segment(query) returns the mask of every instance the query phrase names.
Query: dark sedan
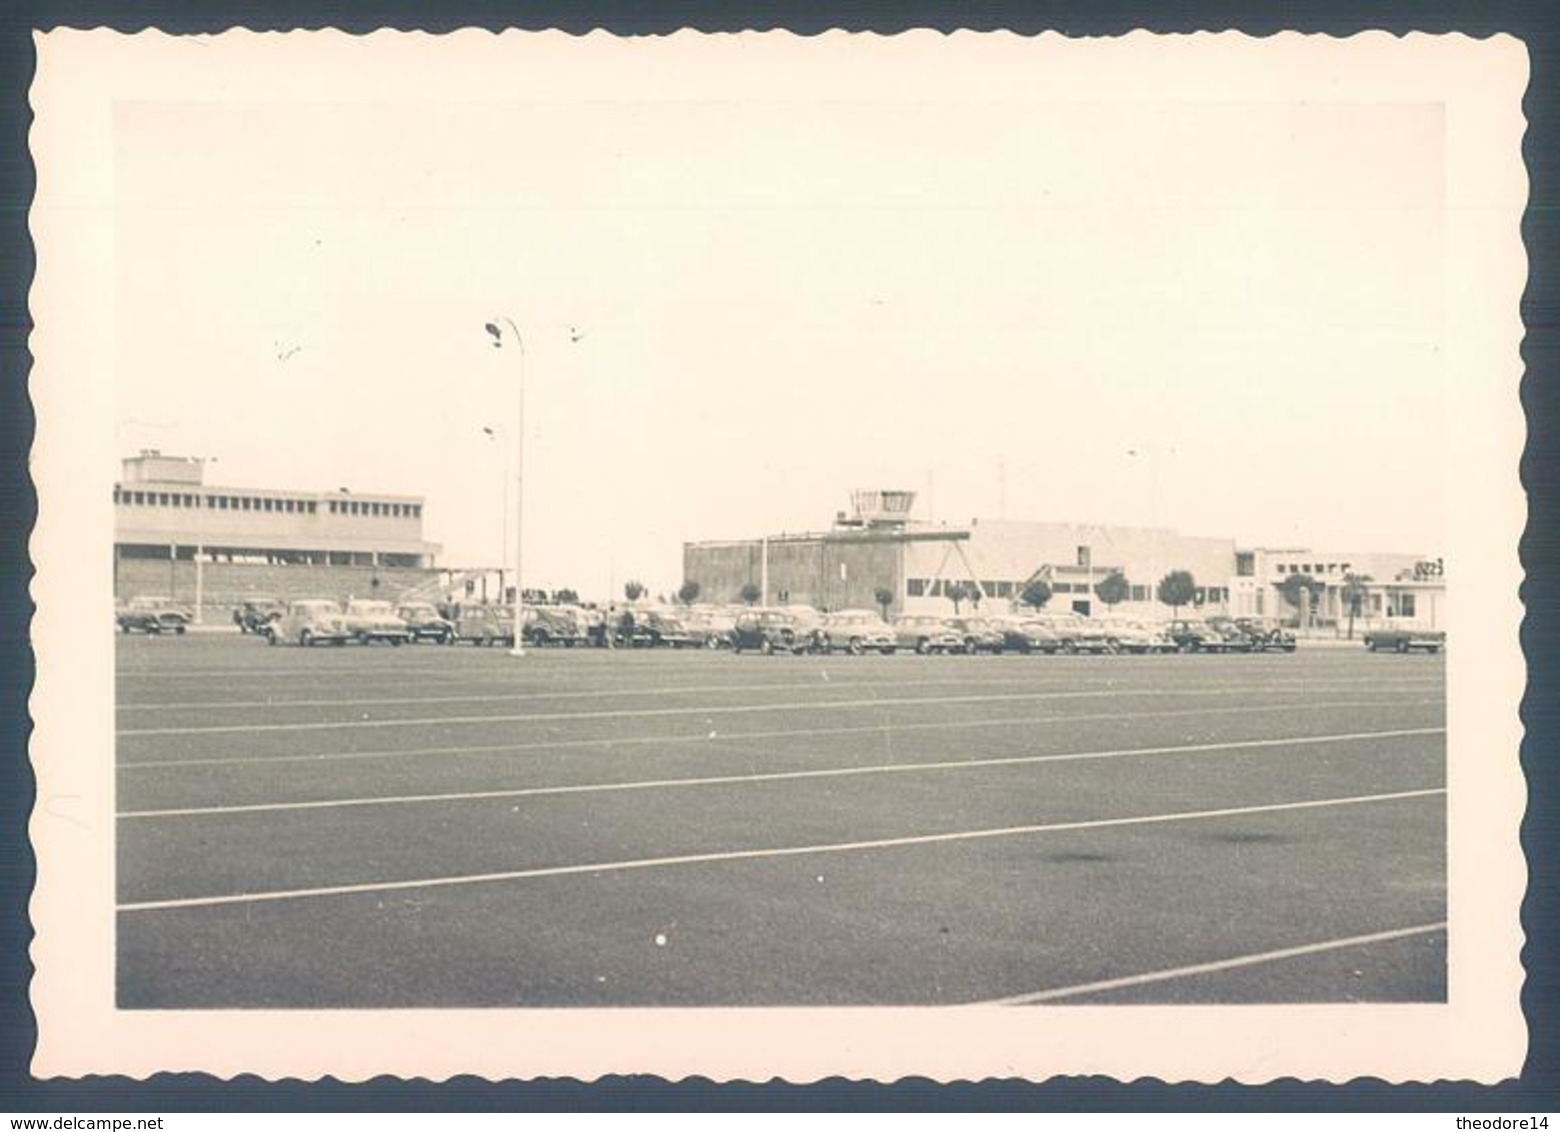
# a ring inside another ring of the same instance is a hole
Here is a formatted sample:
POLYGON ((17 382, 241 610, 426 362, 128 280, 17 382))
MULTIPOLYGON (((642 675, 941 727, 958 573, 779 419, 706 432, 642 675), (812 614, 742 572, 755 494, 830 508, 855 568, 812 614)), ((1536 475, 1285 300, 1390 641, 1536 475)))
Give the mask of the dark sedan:
POLYGON ((182 607, 162 598, 136 597, 116 613, 116 623, 120 631, 127 634, 138 631, 153 635, 160 635, 164 633, 183 634, 192 620, 190 613, 182 607))

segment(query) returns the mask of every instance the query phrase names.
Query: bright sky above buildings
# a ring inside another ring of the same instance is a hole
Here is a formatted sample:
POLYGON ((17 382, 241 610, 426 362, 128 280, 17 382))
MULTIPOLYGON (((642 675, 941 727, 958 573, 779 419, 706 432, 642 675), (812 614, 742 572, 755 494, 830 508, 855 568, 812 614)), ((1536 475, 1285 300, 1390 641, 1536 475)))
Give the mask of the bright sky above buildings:
POLYGON ((1054 72, 950 53, 945 69, 891 57, 855 79, 840 69, 839 42, 795 40, 733 82, 672 80, 659 72, 654 40, 619 46, 610 84, 599 44, 519 43, 496 44, 459 79, 423 74, 389 90, 365 83, 340 100, 268 97, 251 81, 234 96, 120 102, 112 120, 116 254, 116 445, 211 458, 209 483, 425 495, 425 530, 451 566, 494 563, 515 507, 503 468, 515 434, 519 353, 494 347, 482 324, 506 315, 523 334, 527 413, 524 559, 526 583, 600 594, 634 576, 665 592, 679 582, 682 542, 824 527, 856 487, 916 489, 918 517, 961 522, 977 516, 1169 526, 1252 544, 1437 553, 1444 539, 1444 119, 1433 103, 1335 100, 1275 97, 1248 70, 1219 96, 1156 98, 1112 83, 1108 59, 1062 82, 1054 72))

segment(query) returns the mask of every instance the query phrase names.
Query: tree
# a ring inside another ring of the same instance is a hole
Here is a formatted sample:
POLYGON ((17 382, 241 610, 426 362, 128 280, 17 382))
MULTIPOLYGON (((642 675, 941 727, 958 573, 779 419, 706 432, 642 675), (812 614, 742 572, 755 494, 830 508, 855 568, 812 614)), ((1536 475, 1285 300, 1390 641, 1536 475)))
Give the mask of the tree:
POLYGON ((1348 607, 1348 639, 1352 640, 1355 620, 1358 616, 1364 599, 1368 592, 1368 583, 1373 579, 1368 575, 1346 573, 1341 595, 1348 607))
POLYGON ((974 601, 972 592, 974 588, 971 583, 963 581, 945 582, 943 589, 944 596, 953 602, 955 616, 959 616, 961 602, 968 600, 974 601))
POLYGON ((579 596, 577 592, 569 588, 564 588, 554 592, 553 597, 554 602, 558 604, 579 604, 579 596))
POLYGON ((1171 607, 1174 613, 1178 613, 1180 607, 1193 601, 1196 589, 1195 579, 1191 572, 1183 570, 1175 570, 1166 574, 1158 584, 1156 593, 1159 601, 1171 607))
POLYGON ((1113 607, 1127 599, 1130 594, 1130 585, 1125 575, 1119 571, 1112 571, 1094 587, 1095 595, 1109 607, 1113 607))
POLYGON ((1277 588, 1286 600, 1297 609, 1297 627, 1305 627, 1308 623, 1311 603, 1310 596, 1320 584, 1308 574, 1293 572, 1280 583, 1277 588))
POLYGON ((1053 593, 1052 588, 1045 580, 1035 579, 1025 585, 1019 595, 1019 599, 1022 604, 1030 606, 1037 612, 1050 601, 1053 593))
POLYGON ((758 602, 762 595, 760 588, 757 584, 750 582, 741 587, 740 595, 743 602, 748 606, 752 606, 758 602))
POLYGON ((696 581, 690 580, 684 582, 677 592, 677 598, 683 605, 691 605, 697 600, 701 591, 701 585, 696 581))
POLYGON ((626 599, 632 602, 637 600, 647 592, 645 586, 640 582, 636 580, 630 580, 624 584, 624 592, 626 599))
POLYGON ((884 621, 888 620, 889 609, 894 600, 895 594, 889 587, 878 587, 875 592, 875 599, 878 605, 882 608, 884 621))

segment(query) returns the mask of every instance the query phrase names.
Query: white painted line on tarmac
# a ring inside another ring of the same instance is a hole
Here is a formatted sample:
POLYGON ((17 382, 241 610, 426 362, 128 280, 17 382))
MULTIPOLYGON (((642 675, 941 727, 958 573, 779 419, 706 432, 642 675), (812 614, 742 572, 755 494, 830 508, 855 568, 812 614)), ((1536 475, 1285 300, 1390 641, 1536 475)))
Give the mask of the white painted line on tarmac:
MULTIPOLYGON (((270 710, 312 707, 346 707, 474 702, 510 702, 541 699, 590 699, 641 696, 818 689, 824 684, 822 676, 810 680, 751 684, 652 685, 623 688, 541 689, 441 696, 383 696, 371 698, 297 699, 266 698, 243 700, 116 703, 118 712, 232 710, 251 708, 270 710)), ((954 678, 920 679, 863 679, 828 677, 828 689, 1015 685, 1033 688, 1076 688, 1076 681, 1060 680, 1037 681, 1032 674, 1005 676, 994 679, 985 673, 954 678)), ((1322 687, 1355 687, 1358 681, 1285 680, 1256 684, 1263 691, 1278 689, 1312 690, 1322 687)), ((1417 687, 1440 686, 1441 681, 1412 678, 1372 679, 1372 687, 1417 687)))
POLYGON ((870 775, 983 768, 1158 755, 1187 754, 1353 742, 1444 734, 1445 728, 1421 728, 1214 743, 925 762, 884 764, 717 776, 706 776, 439 793, 148 810, 121 811, 117 816, 124 819, 223 815, 370 806, 472 801, 541 796, 754 783, 870 775))
POLYGON ((269 699, 229 701, 163 703, 153 702, 116 705, 119 711, 160 711, 259 708, 270 710, 304 707, 343 707, 471 702, 505 702, 542 699, 585 699, 624 696, 680 695, 748 691, 765 691, 870 687, 954 686, 974 684, 983 686, 1008 684, 1033 686, 1034 680, 1017 677, 995 680, 977 677, 927 680, 860 680, 831 678, 826 685, 822 679, 766 684, 727 684, 676 686, 648 686, 619 689, 604 689, 509 692, 477 695, 386 697, 366 699, 317 699, 299 700, 269 699))
POLYGON ((462 716, 423 716, 398 718, 185 726, 154 728, 128 728, 115 731, 121 737, 244 733, 248 734, 378 728, 391 728, 572 721, 685 716, 697 716, 896 707, 922 707, 963 704, 1063 699, 1122 698, 1128 696, 1184 697, 1250 695, 1250 689, 1224 687, 1201 689, 1135 689, 1109 687, 1091 690, 1023 692, 1004 694, 841 700, 812 700, 754 704, 625 709, 578 712, 543 712, 519 714, 462 716))
POLYGON ((719 852, 440 877, 125 903, 115 909, 123 913, 262 903, 316 897, 328 897, 468 885, 710 863, 864 851, 1105 828, 1149 825, 1419 799, 1446 794, 1445 787, 1210 810, 996 828, 860 841, 719 852))
POLYGON ((1380 700, 1358 701, 1319 701, 1302 704, 1252 705, 1132 712, 1117 712, 892 723, 836 727, 727 732, 712 736, 706 732, 664 736, 636 736, 550 740, 541 742, 350 751, 287 755, 250 755, 223 757, 121 761, 116 769, 122 772, 195 767, 300 763, 322 764, 338 761, 418 758, 443 755, 458 756, 601 747, 704 745, 759 740, 908 732, 913 731, 1004 727, 1070 723, 1292 711, 1299 709, 1373 708, 1444 707, 1444 700, 1433 699, 1384 704, 1380 700))
POLYGON ((981 1002, 974 1005, 991 1006, 1025 1005, 1046 1002, 1241 968, 1260 964, 1447 931, 1447 920, 1410 927, 1324 941, 1209 962, 1023 994, 981 1002))

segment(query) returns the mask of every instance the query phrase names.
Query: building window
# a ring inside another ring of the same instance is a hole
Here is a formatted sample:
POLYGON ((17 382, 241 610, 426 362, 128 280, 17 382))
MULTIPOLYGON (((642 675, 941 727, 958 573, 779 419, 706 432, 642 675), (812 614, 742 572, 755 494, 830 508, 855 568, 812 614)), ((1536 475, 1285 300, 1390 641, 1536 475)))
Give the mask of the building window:
POLYGON ((925 580, 916 578, 907 579, 906 588, 907 596, 914 597, 924 596, 925 590, 925 580))
POLYGON ((420 518, 422 508, 422 504, 415 504, 413 507, 413 511, 414 517, 420 518))
POLYGON ((999 581, 997 584, 996 596, 1000 598, 1009 598, 1013 595, 1015 587, 1015 583, 1008 581, 999 581))
POLYGON ((1416 604, 1415 595, 1411 593, 1403 593, 1398 595, 1398 616, 1411 618, 1416 616, 1416 604))
POLYGON ((1206 600, 1206 590, 1202 587, 1197 587, 1194 589, 1193 604, 1199 606, 1204 604, 1206 600))
POLYGON ((1078 546, 1076 554, 1078 567, 1089 568, 1091 565, 1091 551, 1089 546, 1078 546))
POLYGON ((311 515, 316 513, 316 501, 306 501, 305 506, 306 512, 311 515))
POLYGON ((1255 576, 1255 555, 1251 552, 1237 552, 1236 559, 1236 576, 1248 577, 1255 576))

